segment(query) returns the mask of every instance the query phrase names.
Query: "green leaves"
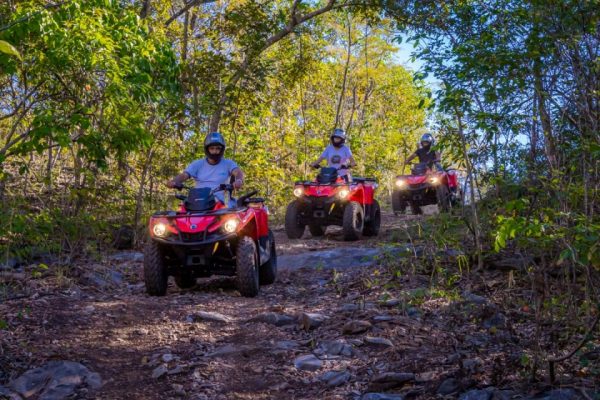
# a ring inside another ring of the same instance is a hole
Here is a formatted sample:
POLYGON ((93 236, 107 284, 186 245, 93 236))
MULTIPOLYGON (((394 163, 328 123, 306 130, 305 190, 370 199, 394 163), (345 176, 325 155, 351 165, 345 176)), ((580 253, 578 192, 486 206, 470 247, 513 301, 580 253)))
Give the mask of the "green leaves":
POLYGON ((20 54, 14 46, 7 42, 3 40, 0 40, 0 52, 16 57, 20 60, 22 60, 20 54))

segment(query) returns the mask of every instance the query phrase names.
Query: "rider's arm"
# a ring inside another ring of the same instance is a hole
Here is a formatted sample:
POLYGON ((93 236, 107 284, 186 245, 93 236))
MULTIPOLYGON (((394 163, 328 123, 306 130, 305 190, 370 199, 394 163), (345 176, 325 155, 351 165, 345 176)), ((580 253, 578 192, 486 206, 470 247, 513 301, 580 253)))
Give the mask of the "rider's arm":
POLYGON ((232 175, 235 179, 233 184, 236 189, 238 189, 242 187, 244 178, 244 175, 240 168, 235 168, 231 173, 232 175))
POLYGON ((435 160, 434 162, 440 163, 441 161, 441 152, 437 151, 435 153, 435 160))
POLYGON ((406 159, 405 164, 407 164, 413 160, 413 159, 417 157, 417 153, 416 152, 412 154, 406 159))
POLYGON ((191 178, 191 177, 188 172, 183 172, 175 177, 174 179, 168 182, 167 183, 167 187, 172 188, 173 188, 180 185, 187 180, 191 178))
POLYGON ((351 167, 355 167, 357 164, 352 155, 348 158, 349 162, 349 166, 351 167))
POLYGON ((324 158, 322 154, 316 161, 310 164, 311 166, 315 166, 315 167, 319 165, 325 158, 325 156, 324 158))

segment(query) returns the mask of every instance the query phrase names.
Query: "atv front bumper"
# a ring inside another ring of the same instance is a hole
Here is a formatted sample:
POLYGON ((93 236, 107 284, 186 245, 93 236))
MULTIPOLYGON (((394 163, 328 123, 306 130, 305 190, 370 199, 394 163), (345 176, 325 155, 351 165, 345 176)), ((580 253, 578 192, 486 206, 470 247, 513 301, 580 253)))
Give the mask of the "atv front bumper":
POLYGON ((409 202, 414 202, 422 205, 435 204, 437 203, 437 191, 436 187, 428 183, 421 183, 423 184, 413 185, 399 189, 396 189, 395 193, 398 195, 401 200, 409 202))
POLYGON ((311 197, 307 196, 299 199, 298 198, 300 223, 305 224, 310 224, 317 223, 321 225, 326 224, 336 224, 340 222, 343 215, 344 208, 347 202, 341 200, 335 196, 324 197, 311 197))

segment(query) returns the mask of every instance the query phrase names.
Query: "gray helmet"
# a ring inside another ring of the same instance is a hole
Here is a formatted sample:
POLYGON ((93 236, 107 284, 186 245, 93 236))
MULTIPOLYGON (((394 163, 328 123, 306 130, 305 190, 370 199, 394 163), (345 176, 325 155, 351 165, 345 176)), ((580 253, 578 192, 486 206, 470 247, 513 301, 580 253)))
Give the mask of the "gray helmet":
POLYGON ((346 134, 344 130, 340 128, 337 128, 333 130, 333 132, 330 137, 331 141, 331 142, 335 147, 336 145, 333 140, 336 137, 340 138, 342 140, 340 144, 337 146, 340 146, 345 143, 346 138, 346 134))
POLYGON ((431 147, 432 146, 433 146, 435 142, 433 135, 430 134, 430 133, 426 133, 421 136, 420 142, 429 142, 431 147))
POLYGON ((219 161, 223 156, 226 147, 225 140, 222 134, 218 132, 212 132, 207 135, 204 141, 204 147, 205 155, 210 159, 215 161, 219 161), (208 150, 208 146, 214 146, 216 145, 221 146, 221 150, 219 154, 211 154, 208 150))

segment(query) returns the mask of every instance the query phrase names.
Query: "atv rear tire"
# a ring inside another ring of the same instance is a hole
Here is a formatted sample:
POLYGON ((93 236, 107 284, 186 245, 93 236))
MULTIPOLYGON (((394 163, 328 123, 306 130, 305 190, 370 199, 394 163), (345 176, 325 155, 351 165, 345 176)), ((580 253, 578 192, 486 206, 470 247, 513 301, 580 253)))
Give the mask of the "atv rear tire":
POLYGON ((436 188, 436 192, 438 208, 440 212, 448 212, 450 207, 450 201, 448 188, 444 185, 441 185, 436 188))
POLYGON ((364 224, 364 213, 363 208, 358 202, 350 201, 346 206, 344 210, 342 227, 344 240, 349 241, 359 240, 364 224))
POLYGON ((299 218, 298 205, 297 201, 292 201, 287 207, 285 217, 285 230, 287 235, 289 239, 297 239, 301 238, 305 230, 305 226, 299 222, 299 218))
POLYGON ((324 227, 320 225, 308 225, 309 230, 312 236, 315 237, 320 237, 324 235, 326 227, 324 227))
POLYGON ((276 280, 277 272, 277 258, 275 242, 274 236, 271 230, 269 230, 270 253, 270 257, 268 261, 261 265, 259 272, 259 281, 260 285, 267 285, 272 284, 276 280))
POLYGON ((411 201, 410 204, 411 210, 413 215, 419 215, 423 213, 421 206, 420 206, 416 203, 411 201))
POLYGON ((168 270, 164 252, 160 245, 156 242, 150 239, 147 243, 144 250, 144 280, 147 293, 152 296, 163 296, 166 294, 168 281, 168 270))
POLYGON ((188 289, 194 287, 196 284, 196 279, 193 275, 193 274, 188 271, 182 271, 177 274, 174 277, 175 282, 178 287, 182 289, 188 289))
POLYGON ((379 232, 380 228, 381 220, 381 213, 380 206, 377 200, 373 200, 373 203, 371 209, 371 215, 370 220, 364 223, 363 234, 365 236, 377 236, 379 232))
POLYGON ((405 200, 401 199, 401 193, 395 190, 392 194, 392 208, 395 214, 403 214, 407 211, 406 210, 408 204, 405 200))
POLYGON ((236 249, 236 275, 237 287, 241 295, 245 297, 255 297, 259 291, 259 281, 257 248, 253 239, 247 236, 244 236, 239 239, 236 249))

